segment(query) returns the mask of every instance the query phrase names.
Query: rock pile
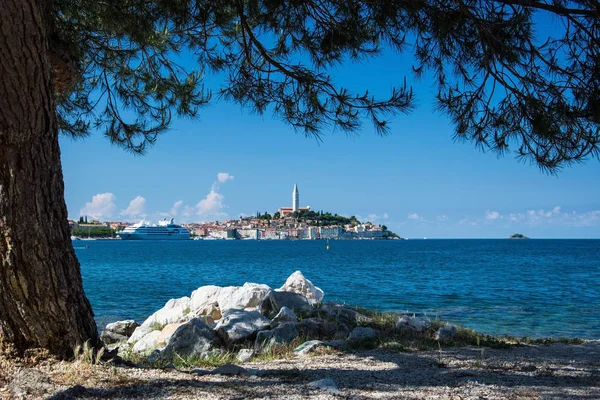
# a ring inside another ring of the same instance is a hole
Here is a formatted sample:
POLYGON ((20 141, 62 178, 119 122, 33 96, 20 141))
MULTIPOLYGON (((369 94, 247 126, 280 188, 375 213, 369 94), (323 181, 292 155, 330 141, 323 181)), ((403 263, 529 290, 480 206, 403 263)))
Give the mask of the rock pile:
MULTIPOLYGON (((169 300, 164 307, 152 314, 140 326, 131 320, 117 322, 107 325, 101 336, 110 349, 118 347, 120 355, 132 352, 153 361, 161 360, 169 362, 176 358, 191 359, 200 359, 230 351, 235 351, 240 362, 249 361, 254 355, 271 350, 275 346, 288 346, 298 338, 307 340, 294 351, 299 355, 305 355, 323 346, 340 348, 351 342, 377 339, 377 333, 374 329, 360 326, 369 322, 370 318, 347 306, 331 302, 322 302, 325 293, 297 271, 289 277, 281 288, 275 290, 266 285, 253 283, 230 287, 204 286, 197 289, 188 297, 169 300)), ((428 326, 427 322, 416 318, 404 317, 399 319, 397 326, 418 330, 428 326)))

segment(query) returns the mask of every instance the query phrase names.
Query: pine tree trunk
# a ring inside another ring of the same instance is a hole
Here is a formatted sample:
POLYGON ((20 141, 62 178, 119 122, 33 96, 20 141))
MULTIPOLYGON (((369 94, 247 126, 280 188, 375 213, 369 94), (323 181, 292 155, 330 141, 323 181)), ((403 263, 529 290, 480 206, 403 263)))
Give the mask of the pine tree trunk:
POLYGON ((89 340, 94 347, 100 343, 90 304, 84 293, 78 260, 72 247, 67 219, 55 107, 53 98, 52 75, 48 49, 46 1, 40 0, 3 0, 0 13, 0 282, 0 345, 11 347, 20 353, 29 348, 39 347, 49 349, 53 354, 63 357, 71 357, 73 345, 89 340))

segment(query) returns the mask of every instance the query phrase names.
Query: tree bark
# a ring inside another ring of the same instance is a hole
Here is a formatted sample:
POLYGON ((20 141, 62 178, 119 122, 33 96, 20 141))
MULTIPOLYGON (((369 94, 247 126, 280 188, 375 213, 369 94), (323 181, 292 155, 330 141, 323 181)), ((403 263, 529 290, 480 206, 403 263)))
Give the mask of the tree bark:
POLYGON ((79 265, 71 243, 66 210, 52 79, 52 69, 49 55, 47 2, 40 0, 3 0, 0 12, 0 282, 0 344, 21 353, 30 348, 44 348, 61 357, 70 357, 74 346, 89 340, 92 347, 100 344, 90 304, 84 293, 79 265))

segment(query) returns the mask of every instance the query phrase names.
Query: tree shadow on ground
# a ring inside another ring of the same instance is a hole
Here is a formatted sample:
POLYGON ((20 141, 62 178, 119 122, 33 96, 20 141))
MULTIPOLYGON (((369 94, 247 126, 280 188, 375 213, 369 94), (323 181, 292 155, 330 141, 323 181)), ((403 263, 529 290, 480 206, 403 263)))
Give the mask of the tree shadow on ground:
MULTIPOLYGON (((307 362, 300 359, 293 359, 267 363, 252 363, 245 365, 253 375, 242 377, 224 377, 217 375, 196 376, 182 373, 174 374, 172 379, 164 378, 105 388, 98 388, 77 386, 55 394, 51 399, 81 399, 188 397, 256 398, 271 397, 303 398, 331 394, 308 386, 311 381, 332 377, 340 390, 341 396, 360 393, 359 398, 380 395, 387 397, 407 396, 417 398, 422 391, 439 396, 460 395, 464 398, 478 398, 481 391, 498 398, 537 398, 541 396, 559 399, 577 399, 600 398, 600 377, 597 363, 573 361, 560 357, 545 359, 543 349, 526 349, 520 353, 522 357, 503 360, 502 355, 512 350, 490 350, 487 356, 477 359, 480 349, 476 348, 447 349, 442 352, 442 366, 436 352, 403 353, 380 349, 317 357, 307 362), (544 364, 536 365, 536 358, 531 356, 542 357, 544 364), (574 365, 582 371, 573 374, 574 365), (443 365, 444 360, 450 361, 447 365, 443 365)), ((592 348, 570 346, 576 355, 582 351, 598 351, 597 346, 592 348)))

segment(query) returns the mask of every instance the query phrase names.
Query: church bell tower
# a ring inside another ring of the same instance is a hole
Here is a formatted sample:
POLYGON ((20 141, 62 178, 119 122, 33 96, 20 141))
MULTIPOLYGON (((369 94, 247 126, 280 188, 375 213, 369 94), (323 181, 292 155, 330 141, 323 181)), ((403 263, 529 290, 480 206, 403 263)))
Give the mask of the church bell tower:
POLYGON ((296 184, 294 185, 293 194, 293 200, 292 204, 293 212, 298 212, 299 208, 299 194, 298 189, 296 184))

